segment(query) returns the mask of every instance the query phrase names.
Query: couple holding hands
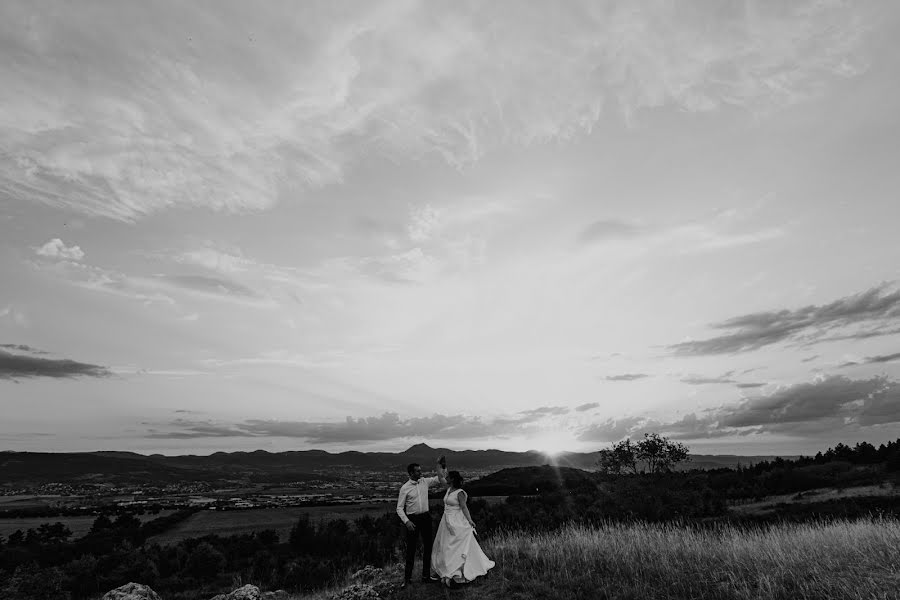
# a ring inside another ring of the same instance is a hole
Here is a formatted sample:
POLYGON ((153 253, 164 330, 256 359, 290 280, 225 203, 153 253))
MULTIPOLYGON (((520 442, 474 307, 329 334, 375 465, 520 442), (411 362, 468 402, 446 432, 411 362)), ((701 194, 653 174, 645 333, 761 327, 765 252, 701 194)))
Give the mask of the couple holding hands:
POLYGON ((410 479, 401 486, 397 503, 397 513, 407 529, 406 534, 406 560, 404 581, 401 587, 405 587, 411 582, 418 537, 423 541, 423 582, 439 580, 448 587, 455 583, 467 583, 484 574, 495 565, 483 552, 476 539, 475 524, 466 505, 467 493, 462 489, 463 479, 458 471, 447 471, 445 456, 438 460, 437 477, 423 477, 421 466, 416 463, 409 464, 407 470, 410 479), (432 536, 432 526, 428 498, 429 488, 437 484, 447 485, 447 489, 443 499, 444 511, 436 535, 432 536))

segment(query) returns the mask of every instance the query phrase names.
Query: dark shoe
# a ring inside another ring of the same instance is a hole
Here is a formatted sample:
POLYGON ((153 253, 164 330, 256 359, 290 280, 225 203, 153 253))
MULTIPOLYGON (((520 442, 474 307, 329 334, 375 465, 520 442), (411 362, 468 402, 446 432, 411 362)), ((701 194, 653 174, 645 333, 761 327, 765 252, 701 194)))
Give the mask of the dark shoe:
POLYGON ((404 589, 408 587, 411 583, 411 580, 406 579, 400 584, 399 589, 404 589))
POLYGON ((427 583, 440 581, 440 578, 435 575, 431 575, 430 577, 423 577, 422 580, 423 583, 427 583))

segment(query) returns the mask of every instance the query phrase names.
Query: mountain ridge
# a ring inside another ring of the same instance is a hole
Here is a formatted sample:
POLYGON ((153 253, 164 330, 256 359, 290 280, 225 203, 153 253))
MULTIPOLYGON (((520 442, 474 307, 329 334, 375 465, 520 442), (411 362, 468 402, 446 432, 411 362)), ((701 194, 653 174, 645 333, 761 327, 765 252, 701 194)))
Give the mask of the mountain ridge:
MULTIPOLYGON (((591 470, 596 466, 600 452, 547 454, 536 451, 516 452, 493 449, 481 450, 455 450, 434 447, 419 442, 400 452, 363 452, 352 450, 333 453, 318 449, 271 452, 263 450, 227 452, 220 451, 207 455, 167 455, 103 450, 92 452, 59 453, 47 452, 0 452, 0 486, 21 483, 106 481, 115 482, 154 482, 162 484, 190 481, 247 480, 261 482, 279 482, 318 479, 338 479, 333 473, 320 473, 333 468, 348 468, 404 471, 409 463, 418 462, 429 471, 439 455, 445 455, 451 468, 467 471, 495 471, 505 468, 550 465, 591 470)), ((687 469, 729 468, 772 459, 776 456, 692 455, 692 460, 681 467, 687 469)))

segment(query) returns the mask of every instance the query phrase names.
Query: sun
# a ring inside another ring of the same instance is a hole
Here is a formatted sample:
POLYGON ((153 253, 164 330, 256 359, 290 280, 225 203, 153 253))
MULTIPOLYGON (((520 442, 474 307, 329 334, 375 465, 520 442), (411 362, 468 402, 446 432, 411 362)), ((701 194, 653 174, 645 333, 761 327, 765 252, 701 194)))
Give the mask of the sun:
POLYGON ((529 439, 529 444, 532 448, 537 450, 552 457, 571 450, 574 442, 570 433, 565 431, 547 431, 529 439))

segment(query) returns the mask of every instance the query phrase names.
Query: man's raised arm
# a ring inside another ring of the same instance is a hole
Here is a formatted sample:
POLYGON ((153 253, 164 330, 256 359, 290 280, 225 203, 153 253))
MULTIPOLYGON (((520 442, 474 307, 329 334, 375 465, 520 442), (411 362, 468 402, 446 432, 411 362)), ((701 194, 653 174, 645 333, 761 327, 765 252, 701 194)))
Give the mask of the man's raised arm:
POLYGON ((437 475, 439 482, 443 485, 447 485, 447 475, 446 458, 442 455, 438 460, 437 475))

